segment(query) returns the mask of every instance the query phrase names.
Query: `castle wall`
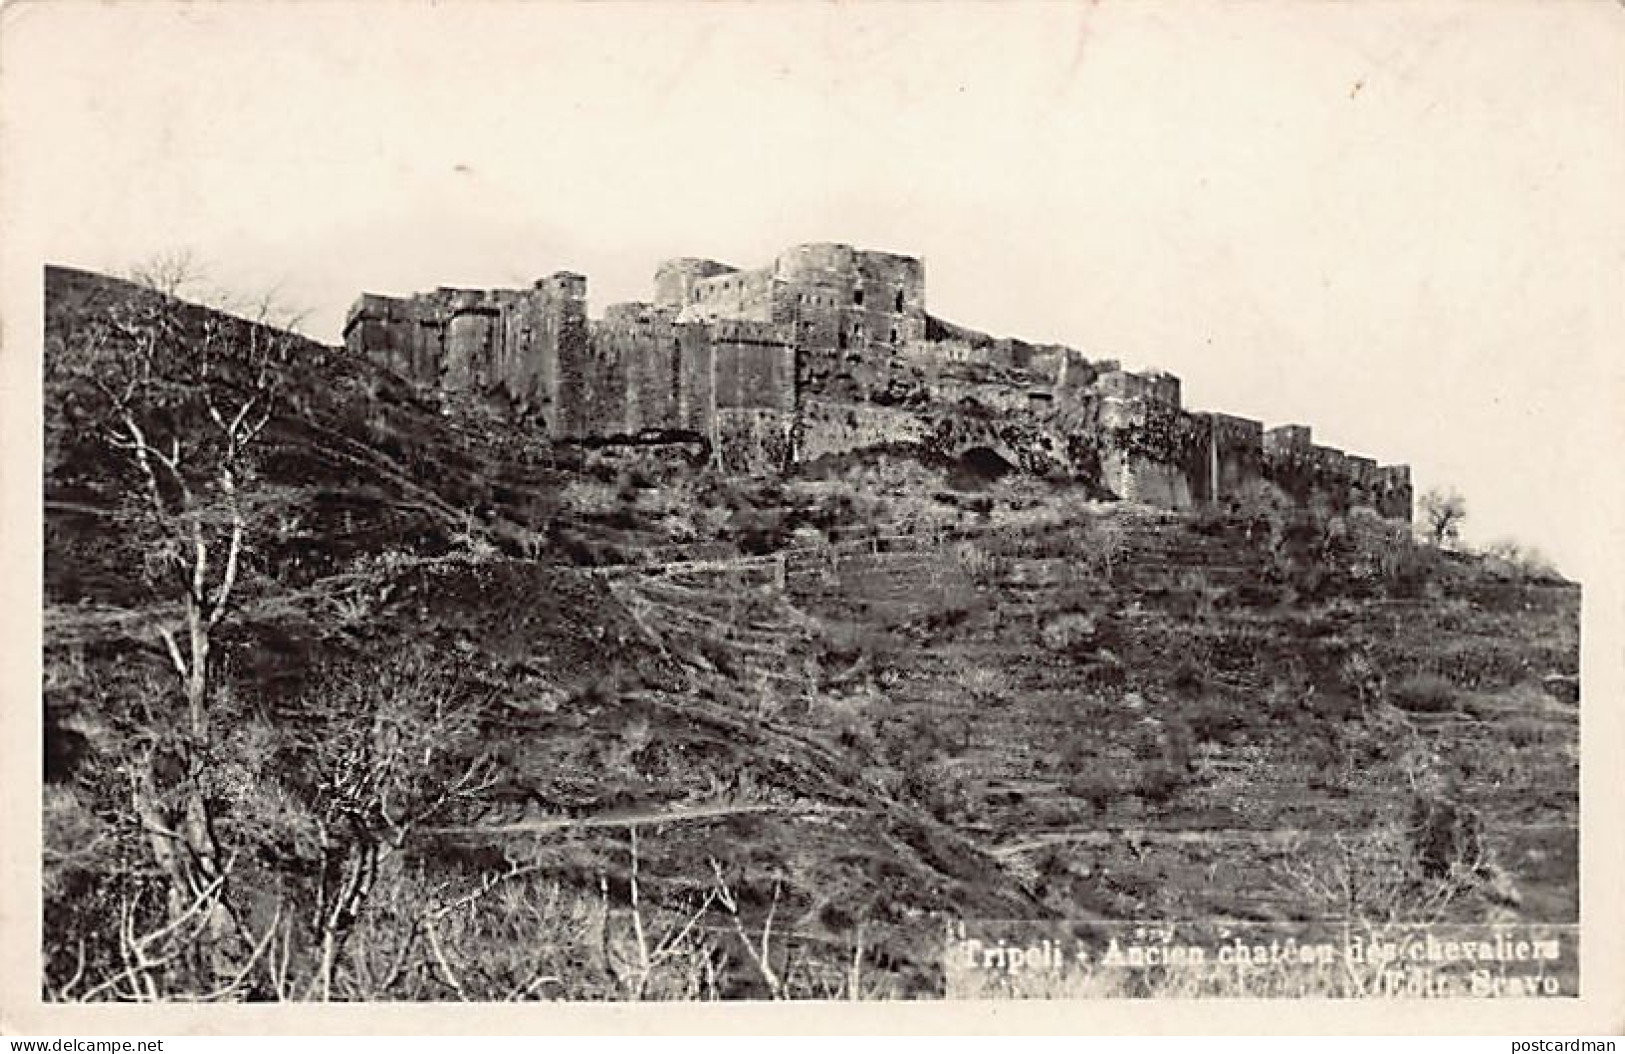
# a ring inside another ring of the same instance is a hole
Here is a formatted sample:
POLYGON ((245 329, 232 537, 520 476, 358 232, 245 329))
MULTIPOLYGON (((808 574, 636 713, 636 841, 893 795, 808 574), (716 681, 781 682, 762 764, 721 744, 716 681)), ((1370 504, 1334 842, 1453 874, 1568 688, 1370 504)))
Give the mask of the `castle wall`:
POLYGON ((561 349, 558 364, 557 402, 550 430, 553 438, 574 440, 625 434, 627 376, 622 356, 624 347, 615 340, 596 341, 594 330, 589 328, 580 342, 561 349))
POLYGON ((1204 414, 1208 430, 1208 453, 1202 499, 1222 504, 1243 494, 1249 485, 1264 478, 1263 424, 1259 421, 1220 413, 1204 414))
POLYGON ((683 324, 675 327, 675 338, 679 349, 678 364, 679 386, 676 418, 681 429, 712 437, 717 406, 713 378, 714 359, 709 326, 694 324, 683 324))
POLYGON ((854 300, 861 300, 863 333, 869 342, 895 348, 908 341, 924 339, 925 330, 925 291, 923 262, 916 258, 889 253, 865 251, 856 253, 857 275, 853 288, 854 300))
POLYGON ((1136 453, 1119 450, 1108 450, 1101 459, 1103 482, 1121 501, 1136 502, 1171 509, 1190 509, 1195 503, 1190 474, 1178 465, 1136 453))
POLYGON ((1265 454, 1268 460, 1290 460, 1305 457, 1312 444, 1312 430, 1309 426, 1290 424, 1275 427, 1267 430, 1264 435, 1265 454))
POLYGON ((1317 463, 1311 428, 1300 425, 1282 425, 1265 432, 1265 477, 1298 504, 1307 504, 1314 497, 1317 487, 1317 463))
POLYGON ((1377 462, 1373 459, 1356 455, 1349 455, 1346 459, 1346 468, 1348 481, 1350 506, 1365 506, 1375 509, 1377 504, 1377 462))
POLYGON ((710 343, 715 359, 715 402, 718 409, 756 409, 792 412, 796 409, 795 347, 782 328, 775 326, 748 322, 724 321, 711 324, 709 328, 710 343))
POLYGON ((520 302, 519 341, 510 346, 509 376, 520 400, 540 410, 553 438, 562 438, 572 408, 563 395, 568 383, 580 384, 587 357, 589 339, 586 314, 586 278, 570 272, 559 272, 536 283, 532 291, 520 302))
POLYGON ((1413 490, 1409 465, 1404 465, 1380 466, 1377 472, 1377 484, 1376 507, 1379 514, 1388 519, 1411 522, 1413 514, 1413 490))
POLYGON ((654 303, 660 307, 678 311, 692 303, 695 297, 694 286, 699 280, 734 273, 739 269, 714 260, 689 257, 664 260, 657 269, 654 281, 654 303))
POLYGON ((372 316, 354 320, 347 328, 345 334, 346 347, 354 353, 365 349, 372 359, 384 367, 412 380, 427 380, 416 376, 411 338, 413 328, 404 319, 381 316, 372 316))
POLYGON ((926 339, 924 263, 915 258, 890 253, 863 251, 837 243, 815 243, 791 247, 774 260, 773 318, 794 324, 801 355, 800 380, 805 389, 816 392, 843 385, 860 395, 881 378, 875 369, 909 342, 926 339))
POLYGON ((346 347, 416 382, 450 391, 473 391, 504 394, 522 406, 540 412, 551 426, 559 381, 558 360, 561 353, 575 362, 585 341, 585 278, 563 272, 537 282, 531 289, 467 290, 445 288, 403 299, 364 294, 352 307, 345 328, 346 347))
POLYGON ((442 385, 449 391, 483 390, 492 386, 495 340, 500 322, 499 309, 483 306, 456 309, 446 325, 444 366, 442 372, 442 385))
POLYGON ((560 356, 578 355, 585 338, 585 279, 567 272, 538 281, 530 290, 518 291, 509 299, 502 314, 502 335, 494 356, 499 384, 520 406, 539 412, 552 431, 557 400, 560 356))
POLYGON ((647 430, 674 430, 680 428, 680 353, 673 323, 664 318, 622 319, 590 323, 589 330, 589 366, 583 382, 588 416, 574 423, 577 436, 635 436, 647 430))
POLYGON ((438 384, 442 375, 445 355, 446 325, 443 319, 436 317, 423 317, 410 326, 408 338, 413 376, 428 384, 438 384))
POLYGON ((1409 522, 1412 513, 1408 466, 1380 466, 1371 458, 1348 454, 1337 448, 1312 443, 1312 431, 1308 426, 1290 425, 1269 430, 1264 437, 1264 475, 1297 503, 1315 506, 1340 513, 1357 506, 1371 507, 1384 517, 1409 522))
POLYGON ((1311 447, 1311 460, 1314 476, 1310 501, 1319 507, 1340 513, 1346 511, 1356 503, 1352 488, 1352 475, 1348 457, 1341 449, 1319 445, 1311 447))
POLYGON ((714 261, 691 258, 668 260, 657 268, 655 305, 678 311, 685 322, 733 320, 781 323, 790 327, 800 355, 798 382, 810 391, 838 385, 856 395, 885 380, 876 366, 909 341, 924 340, 927 332, 923 263, 917 259, 892 253, 864 251, 836 243, 815 243, 789 248, 766 267, 742 271, 714 261))
POLYGON ((1058 396, 1074 396, 1093 387, 1103 374, 1120 368, 1115 362, 1093 362, 1076 349, 1063 346, 1052 346, 1042 349, 1032 362, 1033 368, 1051 379, 1053 390, 1058 396))
POLYGON ((1096 382, 1097 387, 1103 398, 1142 399, 1176 408, 1181 406, 1181 383, 1178 377, 1164 372, 1137 373, 1123 370, 1115 370, 1101 374, 1096 382))
POLYGON ((616 312, 616 317, 590 323, 584 344, 561 357, 555 439, 630 438, 649 432, 685 432, 703 436, 719 447, 733 434, 756 450, 739 463, 753 465, 787 457, 796 408, 795 349, 780 327, 758 322, 676 322, 665 312, 616 312))
POLYGON ((645 323, 661 320, 669 322, 675 321, 677 312, 667 307, 654 303, 638 301, 630 301, 606 305, 603 320, 607 322, 632 323, 645 323))
POLYGON ((405 300, 373 294, 364 294, 352 308, 346 321, 345 338, 347 348, 353 352, 367 355, 381 365, 419 383, 439 384, 444 321, 419 298, 405 300))
POLYGON ((1177 376, 1123 371, 1115 361, 1092 362, 1075 349, 989 336, 926 315, 923 261, 831 242, 791 247, 766 266, 748 271, 699 257, 668 260, 655 273, 653 301, 610 305, 602 321, 587 322, 585 278, 563 271, 524 289, 469 290, 445 288, 403 299, 364 293, 346 319, 345 346, 419 383, 451 391, 503 394, 541 417, 554 440, 653 438, 705 442, 715 463, 731 471, 773 471, 789 462, 879 445, 914 443, 950 457, 970 443, 993 448, 1027 471, 1094 475, 1124 498, 1174 508, 1231 501, 1259 479, 1271 480, 1296 501, 1338 510, 1368 504, 1390 519, 1409 519, 1413 499, 1408 470, 1316 444, 1307 425, 1264 429, 1261 422, 1224 414, 1185 412, 1177 376))
POLYGON ((686 320, 707 321, 727 319, 766 322, 774 321, 774 278, 770 269, 762 268, 756 270, 731 272, 694 281, 691 290, 693 299, 684 307, 682 317, 686 320))
POLYGON ((1106 428, 1125 428, 1143 424, 1151 417, 1160 413, 1177 412, 1182 404, 1179 378, 1167 373, 1135 373, 1118 370, 1100 374, 1094 383, 1094 389, 1100 401, 1100 422, 1106 428))

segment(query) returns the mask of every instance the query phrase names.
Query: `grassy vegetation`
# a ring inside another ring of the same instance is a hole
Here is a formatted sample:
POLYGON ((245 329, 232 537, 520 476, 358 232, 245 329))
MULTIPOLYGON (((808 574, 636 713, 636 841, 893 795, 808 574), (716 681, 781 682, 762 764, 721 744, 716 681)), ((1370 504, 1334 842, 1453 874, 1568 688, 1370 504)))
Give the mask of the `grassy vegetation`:
MULTIPOLYGON (((305 345, 290 363, 250 479, 256 503, 238 602, 217 630, 206 742, 187 732, 158 626, 176 617, 167 579, 126 511, 131 477, 75 416, 93 395, 64 380, 48 402, 45 993, 52 998, 410 999, 923 997, 942 993, 941 932, 954 919, 1269 920, 1323 917, 1333 909, 1301 880, 1350 831, 1379 832, 1360 863, 1411 899, 1449 885, 1441 917, 1565 923, 1576 919, 1577 706, 1550 686, 1578 672, 1578 590, 1546 572, 1444 557, 1364 518, 1295 517, 1267 505, 1236 517, 1184 516, 1100 504, 1088 487, 1013 475, 994 479, 904 448, 831 459, 781 481, 724 479, 697 457, 551 447, 489 405, 444 405, 341 353, 305 345), (204 809, 221 855, 214 886, 181 892, 157 859, 152 821, 177 822, 204 809), (726 563, 780 553, 783 564, 726 563)), ((65 347, 131 290, 65 273, 48 292, 48 347, 65 347)))

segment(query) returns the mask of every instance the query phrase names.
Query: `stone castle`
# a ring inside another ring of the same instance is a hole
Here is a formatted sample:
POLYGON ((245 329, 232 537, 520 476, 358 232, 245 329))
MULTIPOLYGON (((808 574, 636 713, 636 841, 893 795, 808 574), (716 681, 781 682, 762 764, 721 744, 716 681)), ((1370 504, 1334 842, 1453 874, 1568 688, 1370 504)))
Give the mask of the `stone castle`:
POLYGON ((1314 443, 1308 426, 1293 424, 1267 429, 1258 420, 1183 409, 1177 376, 1124 371, 1116 361, 1092 361, 1075 348, 996 337, 947 322, 926 312, 923 260, 821 242, 793 247, 765 266, 744 270, 712 260, 685 257, 662 262, 654 276, 654 300, 609 305, 600 320, 587 318, 585 277, 560 271, 524 289, 440 289, 403 299, 364 293, 352 306, 345 324, 345 346, 421 384, 447 391, 500 396, 540 418, 552 440, 563 442, 707 443, 714 463, 729 472, 760 473, 869 447, 905 444, 954 458, 980 448, 1027 472, 1085 477, 1119 498, 1172 508, 1234 503, 1261 480, 1271 482, 1297 501, 1338 511, 1364 505, 1393 520, 1411 519, 1410 471, 1314 443))

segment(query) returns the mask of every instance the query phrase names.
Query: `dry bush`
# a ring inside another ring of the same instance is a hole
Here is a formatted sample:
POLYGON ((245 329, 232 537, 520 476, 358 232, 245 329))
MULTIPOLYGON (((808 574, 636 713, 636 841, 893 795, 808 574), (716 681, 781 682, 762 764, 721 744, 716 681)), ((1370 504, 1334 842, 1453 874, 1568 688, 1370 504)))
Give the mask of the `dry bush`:
POLYGON ((1116 772, 1101 765, 1092 765, 1069 777, 1064 784, 1065 793, 1072 798, 1088 802, 1097 818, 1107 815, 1111 802, 1127 794, 1126 784, 1116 772))
POLYGON ((1181 714, 1195 743, 1230 743, 1251 729, 1256 719, 1246 701, 1231 700, 1221 696, 1207 695, 1181 710, 1181 714))
POLYGON ((1085 612, 1067 612, 1047 619, 1040 632, 1041 641, 1048 650, 1059 653, 1071 653, 1092 642, 1096 633, 1096 620, 1085 612))
POLYGON ((893 632, 863 623, 826 621, 821 624, 817 642, 827 684, 837 684, 855 680, 879 680, 891 667, 904 644, 893 632))
POLYGON ((1403 710, 1424 713, 1441 713, 1452 709, 1456 706, 1457 690, 1449 681, 1436 675, 1423 673, 1405 677, 1392 685, 1387 694, 1395 706, 1403 710))
POLYGON ((1386 680, 1381 669, 1369 652, 1354 648, 1346 653, 1339 667, 1339 676, 1342 683, 1367 710, 1381 703, 1386 695, 1386 680))
POLYGON ((1009 560, 983 545, 970 541, 962 541, 955 544, 952 551, 955 561, 978 586, 993 586, 1000 582, 1009 571, 1009 560))
POLYGON ((1504 720, 1499 726, 1499 733, 1509 743, 1518 747, 1536 747, 1545 746, 1549 740, 1564 738, 1565 733, 1553 727, 1551 723, 1537 716, 1520 716, 1504 720))
POLYGON ((959 679, 971 702, 979 706, 996 706, 1008 700, 1011 690, 1009 678, 1005 672, 993 667, 977 666, 964 671, 959 679))
POLYGON ((1483 551, 1491 570, 1505 577, 1521 580, 1540 581, 1560 580, 1561 576, 1551 559, 1534 547, 1508 539, 1491 544, 1483 551))

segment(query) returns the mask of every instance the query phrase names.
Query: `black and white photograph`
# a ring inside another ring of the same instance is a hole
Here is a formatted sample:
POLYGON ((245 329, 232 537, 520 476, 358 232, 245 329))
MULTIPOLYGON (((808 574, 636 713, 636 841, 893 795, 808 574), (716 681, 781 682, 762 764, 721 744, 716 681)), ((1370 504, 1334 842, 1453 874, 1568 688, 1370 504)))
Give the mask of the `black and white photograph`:
POLYGON ((0 9, 4 238, 7 646, 6 862, 4 1031, 91 1034, 88 1003, 186 1011, 158 1032, 231 1031, 226 1004, 291 1015, 404 1003, 380 1030, 486 1029, 475 1009, 541 1032, 580 1004, 616 1004, 658 1032, 662 1004, 748 1004, 765 1029, 837 1030, 927 1005, 974 1014, 1014 1003, 1067 1032, 1172 1007, 1250 1008, 1252 1031, 1352 1029, 1391 1013, 1508 1033, 1532 1007, 1583 1035, 1625 1029, 1619 994, 1618 693, 1617 580, 1625 157, 1625 9, 1614 3, 278 3, 67 3, 0 9))

